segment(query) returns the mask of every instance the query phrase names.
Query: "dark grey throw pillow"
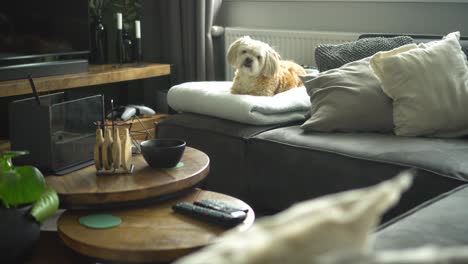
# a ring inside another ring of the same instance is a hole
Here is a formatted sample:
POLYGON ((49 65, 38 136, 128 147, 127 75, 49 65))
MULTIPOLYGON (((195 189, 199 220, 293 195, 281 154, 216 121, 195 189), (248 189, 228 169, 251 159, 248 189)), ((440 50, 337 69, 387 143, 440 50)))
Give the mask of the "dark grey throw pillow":
POLYGON ((399 37, 387 38, 380 37, 372 38, 367 38, 336 45, 323 44, 318 46, 315 51, 315 57, 317 68, 321 71, 338 68, 347 63, 365 58, 371 56, 380 51, 386 51, 414 42, 412 38, 408 36, 397 36, 399 37))
POLYGON ((301 127, 306 131, 334 132, 332 131, 351 132, 393 132, 392 100, 384 94, 381 87, 381 83, 370 67, 369 58, 365 58, 345 65, 340 68, 323 72, 316 76, 310 76, 306 75, 301 77, 304 84, 311 99, 311 116, 301 127))

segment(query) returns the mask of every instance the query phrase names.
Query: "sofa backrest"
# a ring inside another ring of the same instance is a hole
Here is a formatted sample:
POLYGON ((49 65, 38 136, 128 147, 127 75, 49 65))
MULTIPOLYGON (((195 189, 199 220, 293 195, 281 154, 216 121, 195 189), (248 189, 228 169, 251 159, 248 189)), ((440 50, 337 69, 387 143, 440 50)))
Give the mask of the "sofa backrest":
MULTIPOLYGON (((417 43, 423 43, 441 39, 444 37, 440 35, 433 35, 411 34, 398 34, 376 33, 370 33, 368 34, 364 34, 359 36, 359 39, 365 38, 382 37, 392 37, 401 36, 403 35, 412 37, 415 41, 417 43)), ((462 47, 462 49, 468 57, 468 37, 463 37, 463 35, 460 39, 460 43, 462 47)))

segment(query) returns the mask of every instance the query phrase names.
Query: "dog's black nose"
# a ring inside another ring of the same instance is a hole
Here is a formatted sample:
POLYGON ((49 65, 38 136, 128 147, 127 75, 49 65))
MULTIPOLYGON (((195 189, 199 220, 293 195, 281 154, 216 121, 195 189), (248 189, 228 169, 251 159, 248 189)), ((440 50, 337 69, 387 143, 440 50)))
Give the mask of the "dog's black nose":
POLYGON ((244 66, 249 67, 251 67, 253 60, 252 59, 247 57, 244 61, 244 66))

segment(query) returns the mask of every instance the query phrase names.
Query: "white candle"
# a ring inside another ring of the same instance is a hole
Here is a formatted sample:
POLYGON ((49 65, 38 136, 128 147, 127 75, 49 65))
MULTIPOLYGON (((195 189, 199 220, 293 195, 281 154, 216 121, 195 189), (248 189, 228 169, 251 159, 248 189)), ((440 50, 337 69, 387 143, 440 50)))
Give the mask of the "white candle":
POLYGON ((137 20, 135 22, 135 31, 136 37, 137 39, 141 39, 141 27, 140 22, 141 21, 137 20))
POLYGON ((117 16, 117 28, 118 30, 122 30, 122 13, 118 13, 116 14, 117 16))

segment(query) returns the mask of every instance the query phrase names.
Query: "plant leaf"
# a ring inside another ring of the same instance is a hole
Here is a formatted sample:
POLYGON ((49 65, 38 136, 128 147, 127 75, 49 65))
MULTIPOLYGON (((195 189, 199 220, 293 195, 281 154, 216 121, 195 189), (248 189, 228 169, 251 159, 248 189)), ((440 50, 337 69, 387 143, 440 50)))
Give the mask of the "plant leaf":
POLYGON ((55 190, 48 188, 34 204, 31 210, 31 214, 37 221, 41 223, 47 219, 55 214, 59 207, 59 198, 55 190))
POLYGON ((18 156, 29 154, 29 152, 27 151, 5 151, 7 152, 3 152, 0 156, 0 174, 3 170, 3 172, 13 170, 13 167, 11 159, 18 156))
POLYGON ((6 184, 6 180, 4 176, 2 175, 5 173, 0 172, 0 200, 2 201, 3 205, 5 208, 9 208, 9 204, 7 204, 3 198, 3 194, 2 190, 4 189, 6 184))
POLYGON ((16 206, 22 204, 31 203, 37 200, 41 196, 45 189, 45 183, 43 175, 36 167, 30 166, 19 166, 17 167, 13 167, 13 170, 4 172, 0 172, 0 196, 4 204, 7 206, 11 205, 16 206))

